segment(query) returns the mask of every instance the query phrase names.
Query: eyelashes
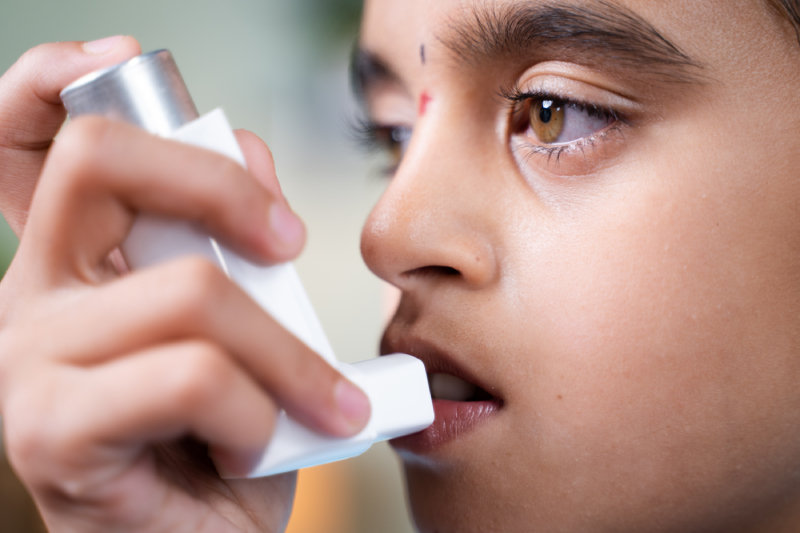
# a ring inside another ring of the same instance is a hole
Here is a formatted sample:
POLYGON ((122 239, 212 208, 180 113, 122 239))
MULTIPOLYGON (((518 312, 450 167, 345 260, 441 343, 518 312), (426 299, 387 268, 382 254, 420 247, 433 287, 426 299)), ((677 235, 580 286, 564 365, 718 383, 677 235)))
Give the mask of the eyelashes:
MULTIPOLYGON (((604 142, 610 133, 619 131, 623 125, 629 124, 627 117, 612 107, 598 105, 563 96, 547 90, 523 91, 517 84, 501 89, 498 94, 504 101, 508 118, 507 139, 514 152, 525 150, 524 162, 534 156, 544 156, 549 164, 553 159, 557 164, 562 157, 577 151, 586 155, 586 150, 594 147, 599 142, 604 142)), ((368 152, 378 152, 388 155, 389 163, 382 171, 383 175, 390 176, 394 174, 405 153, 413 131, 412 126, 399 124, 381 124, 370 119, 361 118, 356 120, 351 129, 356 143, 368 152)))
POLYGON ((412 134, 412 127, 404 125, 384 125, 368 119, 360 118, 351 126, 351 131, 358 146, 370 153, 383 153, 389 157, 389 163, 381 170, 381 174, 387 176, 393 175, 399 165, 406 150, 412 134))
POLYGON ((512 115, 520 110, 523 106, 545 101, 557 102, 567 107, 582 111, 593 117, 600 117, 626 123, 628 122, 624 114, 609 106, 604 106, 561 95, 555 92, 542 89, 530 91, 524 91, 517 85, 503 87, 498 94, 506 103, 512 115))
POLYGON ((593 148, 598 141, 604 141, 611 132, 619 131, 622 126, 628 123, 627 117, 612 108, 580 101, 543 90, 523 91, 517 85, 501 90, 500 95, 507 103, 509 118, 508 126, 509 138, 514 151, 522 149, 528 151, 525 161, 536 155, 545 157, 548 163, 554 160, 557 164, 562 157, 571 152, 580 151, 585 157, 587 148, 593 148))

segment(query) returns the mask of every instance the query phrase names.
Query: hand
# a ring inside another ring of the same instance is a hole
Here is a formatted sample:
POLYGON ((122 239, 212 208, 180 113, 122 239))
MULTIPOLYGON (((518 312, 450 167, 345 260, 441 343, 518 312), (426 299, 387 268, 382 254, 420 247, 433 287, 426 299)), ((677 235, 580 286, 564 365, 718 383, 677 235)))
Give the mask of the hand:
POLYGON ((88 54, 81 43, 48 44, 31 51, 0 80, 0 207, 21 238, 19 251, 0 287, 0 405, 9 460, 36 500, 50 531, 281 531, 285 525, 293 498, 294 474, 251 480, 220 480, 206 450, 223 469, 244 474, 269 441, 278 407, 315 430, 341 436, 356 434, 370 417, 367 398, 297 339, 284 330, 217 269, 199 258, 188 258, 120 276, 106 258, 123 241, 139 210, 194 220, 238 250, 263 262, 289 261, 302 249, 304 231, 281 197, 268 148, 251 133, 237 133, 251 172, 217 154, 150 135, 133 127, 94 116, 75 119, 49 147, 64 115, 56 98, 62 88, 83 74, 139 54, 138 43, 127 37, 101 55, 88 54), (270 226, 274 213, 284 212, 283 225, 270 226))

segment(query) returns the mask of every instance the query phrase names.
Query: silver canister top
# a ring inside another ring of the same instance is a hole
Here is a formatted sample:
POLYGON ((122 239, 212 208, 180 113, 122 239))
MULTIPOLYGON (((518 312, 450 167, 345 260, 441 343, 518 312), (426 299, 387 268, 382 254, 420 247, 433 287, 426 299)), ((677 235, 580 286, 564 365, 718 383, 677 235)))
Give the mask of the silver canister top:
POLYGON ((183 79, 169 50, 160 50, 141 55, 123 63, 88 74, 67 87, 59 94, 71 118, 86 114, 96 114, 131 123, 157 135, 168 136, 183 125, 199 117, 198 113, 183 79))

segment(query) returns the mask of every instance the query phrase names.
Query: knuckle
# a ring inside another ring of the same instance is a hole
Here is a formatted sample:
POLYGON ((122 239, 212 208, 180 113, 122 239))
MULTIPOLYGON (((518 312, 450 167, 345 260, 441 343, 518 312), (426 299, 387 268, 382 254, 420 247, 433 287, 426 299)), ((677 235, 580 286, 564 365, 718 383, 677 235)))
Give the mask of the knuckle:
POLYGON ((17 395, 7 403, 4 413, 4 433, 7 458, 23 479, 34 477, 39 466, 43 466, 51 463, 50 459, 55 451, 59 449, 59 442, 64 438, 57 435, 56 426, 52 421, 51 410, 47 408, 47 402, 43 399, 48 395, 43 387, 36 387, 36 392, 30 390, 17 395))
POLYGON ((248 403, 247 416, 248 423, 243 425, 236 436, 236 440, 241 447, 253 450, 262 450, 267 447, 271 439, 274 434, 280 412, 280 409, 274 401, 269 397, 265 395, 256 401, 248 403))
POLYGON ((286 367, 292 382, 313 384, 312 387, 317 388, 332 386, 338 377, 338 373, 328 364, 323 361, 319 356, 304 346, 300 346, 294 357, 287 358, 290 364, 286 367))
POLYGON ((340 374, 318 356, 309 350, 305 349, 300 352, 294 354, 290 357, 283 358, 282 372, 279 380, 284 386, 284 392, 293 399, 303 398, 315 404, 321 404, 328 403, 333 396, 334 387, 340 378, 340 374))
POLYGON ((38 70, 41 65, 51 58, 57 45, 54 43, 48 43, 44 44, 41 44, 29 49, 22 54, 14 66, 26 72, 38 70))
POLYGON ((0 333, 0 413, 4 413, 6 404, 10 395, 12 394, 11 388, 15 381, 11 378, 14 373, 19 374, 22 366, 34 356, 28 342, 30 335, 19 331, 19 327, 9 327, 0 333))
POLYGON ((63 133, 62 133, 64 140, 70 144, 69 149, 78 151, 77 155, 82 156, 84 159, 94 155, 97 151, 97 146, 101 144, 115 126, 113 122, 101 116, 88 115, 77 117, 65 126, 63 133))
POLYGON ((205 258, 194 256, 185 259, 183 265, 183 273, 190 285, 194 288, 203 290, 216 289, 225 277, 221 270, 213 263, 205 258))
POLYGON ((191 410, 206 407, 232 386, 235 380, 235 372, 225 353, 219 348, 211 343, 202 341, 196 341, 187 346, 185 364, 181 370, 175 373, 170 389, 171 403, 181 410, 191 410))
POLYGON ((65 127, 57 143, 53 146, 51 158, 73 186, 85 185, 93 181, 100 163, 100 156, 103 152, 103 145, 111 134, 114 126, 109 120, 96 116, 77 117, 65 127))
MULTIPOLYGON (((228 188, 225 184, 229 184, 233 180, 241 173, 241 168, 238 163, 226 157, 221 157, 214 155, 214 162, 211 168, 210 176, 214 176, 214 181, 211 183, 207 193, 202 200, 206 217, 213 217, 217 218, 224 214, 229 208, 228 204, 230 196, 230 192, 228 188)), ((205 222, 213 222, 210 219, 205 222)))
POLYGON ((13 329, 6 329, 0 333, 0 412, 3 411, 2 407, 3 403, 2 399, 5 397, 6 391, 7 376, 8 376, 14 355, 19 352, 15 338, 16 336, 13 329))
POLYGON ((259 424, 253 424, 254 435, 253 436, 256 443, 260 444, 267 443, 273 434, 279 417, 280 409, 274 400, 270 397, 265 395, 261 404, 261 409, 257 416, 252 419, 259 420, 259 424))
POLYGON ((172 276, 174 281, 170 285, 173 290, 172 301, 174 306, 173 312, 179 320, 193 320, 202 322, 209 312, 219 301, 224 290, 225 285, 229 283, 223 272, 214 264, 202 257, 187 257, 179 261, 172 276))
POLYGON ((63 402, 65 396, 59 393, 57 380, 40 378, 38 383, 17 389, 4 407, 4 432, 6 457, 18 475, 30 489, 41 495, 47 495, 79 501, 92 491, 94 485, 84 474, 86 463, 85 459, 89 436, 79 417, 63 402))
POLYGON ((17 391, 4 414, 7 457, 22 478, 32 487, 48 488, 60 494, 78 496, 83 493, 84 484, 78 481, 87 464, 86 457, 91 445, 92 434, 86 418, 75 409, 76 404, 70 400, 70 392, 57 376, 49 373, 49 377, 40 378, 36 384, 17 391))
POLYGON ((17 417, 13 409, 6 409, 4 425, 5 443, 6 453, 10 462, 17 467, 32 463, 31 458, 37 455, 37 451, 45 440, 40 424, 31 424, 25 422, 25 417, 17 417))
POLYGON ((274 173, 274 169, 275 163, 274 156, 272 152, 270 147, 265 142, 263 145, 263 151, 264 163, 268 169, 274 173))
POLYGON ((227 183, 226 177, 240 175, 246 172, 240 164, 231 158, 215 153, 208 154, 213 159, 210 163, 211 169, 214 175, 220 176, 220 183, 227 183))
POLYGON ((264 145, 265 153, 265 157, 269 166, 269 168, 274 169, 275 162, 274 160, 274 156, 269 145, 265 143, 264 145))
POLYGON ((215 153, 208 155, 210 159, 207 166, 209 175, 215 178, 208 182, 208 186, 199 201, 202 212, 201 217, 207 223, 212 223, 217 219, 224 216, 229 209, 232 190, 231 183, 241 182, 241 176, 247 172, 233 159, 215 153))

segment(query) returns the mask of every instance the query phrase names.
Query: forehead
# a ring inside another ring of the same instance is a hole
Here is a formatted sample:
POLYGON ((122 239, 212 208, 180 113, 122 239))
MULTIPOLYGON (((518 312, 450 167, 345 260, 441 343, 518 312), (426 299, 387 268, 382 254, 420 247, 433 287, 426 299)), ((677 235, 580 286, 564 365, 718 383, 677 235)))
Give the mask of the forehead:
MULTIPOLYGON (((596 25, 599 32, 605 31, 604 23, 625 31, 626 18, 648 29, 648 38, 663 39, 663 46, 675 47, 698 65, 723 70, 735 67, 740 71, 763 67, 761 60, 763 48, 779 44, 789 51, 798 45, 791 30, 765 1, 759 0, 678 0, 666 2, 657 0, 617 0, 610 2, 603 0, 438 0, 434 2, 423 0, 366 0, 361 46, 390 64, 392 68, 414 93, 417 84, 425 84, 443 72, 436 65, 448 64, 463 67, 469 66, 457 49, 458 44, 472 39, 473 48, 488 26, 501 21, 508 27, 523 25, 531 21, 525 19, 545 13, 550 16, 539 25, 527 24, 540 33, 546 34, 573 23, 558 14, 567 12, 589 15, 580 21, 596 25), (434 67, 423 69, 423 55, 434 67)), ((523 43, 518 39, 508 44, 522 48, 523 43)))

